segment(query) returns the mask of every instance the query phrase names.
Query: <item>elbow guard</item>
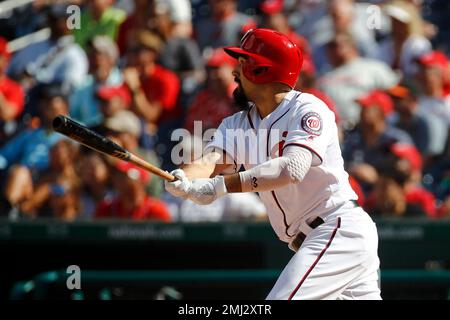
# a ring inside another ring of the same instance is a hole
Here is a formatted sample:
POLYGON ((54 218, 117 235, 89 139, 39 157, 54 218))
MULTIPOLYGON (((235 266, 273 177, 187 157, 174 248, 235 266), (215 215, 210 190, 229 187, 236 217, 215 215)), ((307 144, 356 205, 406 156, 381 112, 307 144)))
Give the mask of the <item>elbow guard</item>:
POLYGON ((303 148, 296 147, 297 150, 293 151, 289 150, 290 152, 285 155, 289 160, 286 167, 286 170, 292 183, 298 183, 302 181, 311 167, 312 155, 310 151, 303 148))

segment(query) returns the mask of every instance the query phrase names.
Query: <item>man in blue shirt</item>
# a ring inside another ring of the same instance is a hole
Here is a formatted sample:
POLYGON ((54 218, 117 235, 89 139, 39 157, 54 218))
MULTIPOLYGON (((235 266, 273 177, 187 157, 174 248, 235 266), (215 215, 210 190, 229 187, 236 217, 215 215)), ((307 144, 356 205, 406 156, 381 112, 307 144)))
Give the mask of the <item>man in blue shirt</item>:
POLYGON ((52 122, 55 117, 61 114, 68 115, 68 105, 67 98, 59 85, 44 85, 39 92, 39 97, 40 125, 35 128, 29 128, 21 132, 10 141, 5 144, 0 150, 0 172, 3 176, 7 176, 4 196, 11 206, 15 206, 24 200, 31 194, 33 183, 38 177, 39 173, 47 169, 49 165, 49 150, 54 144, 64 137, 52 130, 52 122))

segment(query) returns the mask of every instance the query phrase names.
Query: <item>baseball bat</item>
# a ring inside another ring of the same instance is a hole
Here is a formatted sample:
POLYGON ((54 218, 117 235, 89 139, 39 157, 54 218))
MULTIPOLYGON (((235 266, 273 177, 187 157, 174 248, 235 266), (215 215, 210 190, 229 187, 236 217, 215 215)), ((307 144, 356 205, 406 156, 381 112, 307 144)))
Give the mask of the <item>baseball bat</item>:
POLYGON ((130 162, 160 177, 169 181, 176 181, 175 177, 169 173, 160 169, 135 155, 112 141, 77 122, 65 116, 61 115, 55 118, 52 123, 54 130, 98 152, 121 159, 122 160, 130 162))

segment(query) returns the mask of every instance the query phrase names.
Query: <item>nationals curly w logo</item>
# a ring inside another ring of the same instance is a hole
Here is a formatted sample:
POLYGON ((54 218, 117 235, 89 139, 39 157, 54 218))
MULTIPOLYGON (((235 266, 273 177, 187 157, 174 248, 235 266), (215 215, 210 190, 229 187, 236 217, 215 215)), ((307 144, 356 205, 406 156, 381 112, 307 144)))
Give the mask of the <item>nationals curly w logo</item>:
POLYGON ((303 117, 301 121, 301 125, 303 129, 304 130, 309 133, 317 136, 321 134, 322 130, 322 120, 319 114, 315 112, 307 112, 303 117))

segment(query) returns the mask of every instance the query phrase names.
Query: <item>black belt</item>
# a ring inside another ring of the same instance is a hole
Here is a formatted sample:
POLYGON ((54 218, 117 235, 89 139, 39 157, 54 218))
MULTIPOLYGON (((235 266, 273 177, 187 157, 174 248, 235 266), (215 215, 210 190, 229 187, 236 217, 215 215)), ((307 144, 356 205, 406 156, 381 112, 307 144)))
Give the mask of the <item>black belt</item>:
MULTIPOLYGON (((296 252, 299 249, 303 242, 306 238, 306 236, 303 232, 299 232, 295 239, 291 242, 292 249, 293 248, 296 252)), ((324 223, 324 221, 322 218, 318 217, 317 217, 309 224, 308 225, 313 229, 317 228, 319 226, 324 223)))
MULTIPOLYGON (((291 243, 291 245, 295 251, 298 251, 303 242, 306 238, 306 236, 303 232, 299 232, 297 236, 295 238, 291 243)), ((317 217, 309 224, 308 225, 313 229, 317 228, 319 226, 324 223, 323 219, 319 217, 317 217)), ((350 202, 356 207, 354 208, 360 207, 357 201, 355 200, 350 200, 350 202)))

